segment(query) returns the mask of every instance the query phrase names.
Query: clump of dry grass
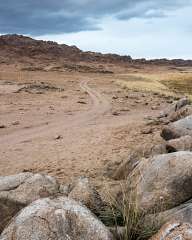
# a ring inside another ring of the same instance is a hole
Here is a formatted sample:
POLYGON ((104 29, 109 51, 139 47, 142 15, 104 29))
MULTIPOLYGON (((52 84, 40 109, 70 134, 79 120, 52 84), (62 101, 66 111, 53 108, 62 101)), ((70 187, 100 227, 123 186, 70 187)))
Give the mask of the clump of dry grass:
POLYGON ((107 208, 101 213, 100 212, 99 218, 103 221, 105 225, 110 226, 110 227, 115 226, 116 232, 116 236, 121 240, 147 240, 156 233, 159 229, 161 224, 156 221, 150 221, 150 225, 145 223, 146 213, 140 210, 138 204, 136 191, 131 190, 130 193, 126 191, 124 186, 121 186, 122 190, 122 196, 121 201, 118 201, 110 195, 109 198, 109 204, 107 208), (124 230, 122 234, 122 231, 120 237, 118 229, 120 225, 124 230))

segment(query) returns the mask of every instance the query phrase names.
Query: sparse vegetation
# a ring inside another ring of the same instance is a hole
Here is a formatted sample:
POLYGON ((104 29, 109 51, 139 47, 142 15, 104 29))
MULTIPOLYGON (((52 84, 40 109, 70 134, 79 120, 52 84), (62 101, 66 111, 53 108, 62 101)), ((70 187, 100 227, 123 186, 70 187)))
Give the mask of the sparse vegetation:
POLYGON ((174 96, 178 94, 185 95, 189 96, 190 99, 192 99, 192 73, 182 73, 178 72, 180 73, 172 73, 142 74, 131 74, 121 75, 119 79, 117 79, 117 83, 123 87, 133 90, 138 91, 154 92, 170 96, 174 96))
MULTIPOLYGON (((146 217, 146 213, 141 211, 138 206, 137 200, 137 196, 136 191, 127 192, 122 185, 122 196, 121 201, 118 201, 110 195, 109 205, 104 211, 100 212, 99 217, 104 223, 106 225, 110 227, 115 226, 115 235, 122 240, 147 240, 156 233, 162 224, 160 222, 154 221, 150 218, 150 224, 145 224, 146 217), (123 227, 123 232, 122 230, 120 237, 118 229, 119 227, 123 227)), ((154 215, 156 212, 154 210, 154 215)))

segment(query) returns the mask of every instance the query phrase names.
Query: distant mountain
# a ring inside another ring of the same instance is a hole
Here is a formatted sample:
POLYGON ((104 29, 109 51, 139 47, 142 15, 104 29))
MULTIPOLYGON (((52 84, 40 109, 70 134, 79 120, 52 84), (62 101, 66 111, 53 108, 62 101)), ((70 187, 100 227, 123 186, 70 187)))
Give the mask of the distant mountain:
POLYGON ((40 57, 57 58, 63 58, 67 60, 77 62, 79 61, 94 62, 96 61, 101 62, 113 63, 118 62, 129 62, 133 59, 129 56, 121 56, 114 54, 105 54, 90 52, 84 52, 79 49, 75 46, 70 46, 63 44, 59 44, 55 42, 49 41, 35 40, 29 37, 13 34, 15 35, 4 35, 0 36, 0 51, 7 51, 8 54, 12 56, 40 57))
MULTIPOLYGON (((36 40, 25 36, 13 34, 14 35, 0 35, 0 64, 10 64, 21 63, 29 67, 32 65, 38 65, 50 63, 55 63, 63 64, 63 68, 69 68, 71 71, 76 70, 90 71, 95 71, 85 67, 86 64, 99 64, 103 65, 107 64, 111 64, 127 66, 142 65, 162 65, 185 66, 192 66, 192 60, 187 60, 177 59, 173 60, 161 59, 154 60, 138 59, 133 59, 129 56, 122 56, 115 54, 106 54, 91 52, 85 52, 81 50, 75 46, 70 46, 63 44, 59 44, 55 42, 49 41, 36 40), (84 64, 82 69, 82 65, 78 64, 84 64)), ((55 66, 55 70, 58 68, 55 66)))

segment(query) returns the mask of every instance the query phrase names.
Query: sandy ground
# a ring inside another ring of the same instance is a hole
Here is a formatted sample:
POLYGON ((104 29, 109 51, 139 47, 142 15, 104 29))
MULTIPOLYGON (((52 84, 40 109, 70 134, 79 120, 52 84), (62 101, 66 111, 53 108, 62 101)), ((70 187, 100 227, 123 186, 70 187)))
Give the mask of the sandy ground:
POLYGON ((117 85, 112 76, 94 74, 69 74, 45 73, 38 72, 34 73, 26 73, 19 77, 13 74, 0 81, 0 175, 7 175, 25 171, 44 172, 57 177, 60 181, 65 182, 77 176, 88 176, 92 178, 97 178, 101 177, 106 166, 113 163, 118 165, 122 160, 126 158, 130 150, 136 147, 140 144, 147 144, 154 141, 158 141, 158 132, 153 132, 147 136, 142 134, 141 131, 146 128, 146 117, 157 115, 161 109, 168 105, 165 99, 152 93, 150 94, 134 92, 124 89, 117 85))

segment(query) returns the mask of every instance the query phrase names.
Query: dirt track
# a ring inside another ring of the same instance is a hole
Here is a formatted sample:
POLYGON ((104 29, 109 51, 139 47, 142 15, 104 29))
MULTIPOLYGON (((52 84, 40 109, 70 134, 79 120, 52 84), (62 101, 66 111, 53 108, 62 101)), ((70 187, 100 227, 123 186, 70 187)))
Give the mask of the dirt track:
MULTIPOLYGON (((54 82, 55 84, 64 86, 65 92, 46 92, 42 94, 19 93, 15 93, 15 85, 13 85, 14 91, 10 92, 10 85, 5 85, 1 84, 6 91, 0 95, 0 99, 2 104, 0 110, 0 124, 5 124, 5 128, 0 129, 0 152, 1 156, 0 167, 0 174, 3 175, 11 174, 23 171, 45 172, 55 176, 62 181, 68 181, 76 176, 84 175, 95 178, 102 175, 103 167, 114 162, 118 163, 125 159, 130 149, 138 144, 138 140, 142 145, 142 139, 146 140, 140 133, 141 129, 145 126, 145 117, 158 111, 151 111, 151 96, 143 98, 142 94, 134 93, 130 93, 130 98, 126 97, 127 92, 123 90, 115 84, 109 79, 95 78, 87 77, 82 81, 80 77, 76 81, 68 79, 54 82), (139 103, 138 98, 142 98, 142 101, 150 102, 149 104, 139 103), (117 99, 113 96, 119 95, 117 99)), ((153 140, 150 135, 149 141, 153 140)), ((17 84, 14 80, 12 84, 17 84)))
POLYGON ((41 137, 53 136, 59 132, 63 132, 68 130, 66 129, 70 129, 70 131, 74 130, 74 129, 83 127, 83 125, 88 125, 89 121, 93 120, 98 117, 105 113, 108 110, 110 110, 110 105, 106 99, 98 92, 97 91, 90 88, 87 81, 83 81, 80 83, 80 87, 83 91, 87 92, 91 99, 92 103, 92 107, 85 112, 78 114, 77 114, 66 119, 66 115, 64 119, 58 119, 55 121, 45 125, 35 126, 28 129, 24 129, 8 134, 1 136, 0 141, 1 147, 4 147, 27 141, 31 141, 34 139, 41 137))

